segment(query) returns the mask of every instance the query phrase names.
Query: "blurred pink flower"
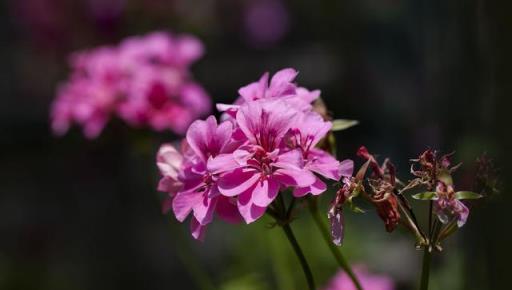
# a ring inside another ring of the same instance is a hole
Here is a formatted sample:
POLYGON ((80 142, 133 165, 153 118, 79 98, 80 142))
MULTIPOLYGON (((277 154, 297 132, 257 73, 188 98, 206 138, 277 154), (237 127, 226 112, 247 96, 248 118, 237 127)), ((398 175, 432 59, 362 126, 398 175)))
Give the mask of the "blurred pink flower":
POLYGON ((83 126, 85 135, 90 138, 96 138, 112 116, 118 116, 132 126, 148 126, 157 131, 170 130, 182 135, 192 122, 210 111, 211 104, 208 94, 190 75, 189 66, 203 54, 203 45, 193 36, 175 36, 162 32, 155 32, 145 36, 128 38, 116 47, 102 47, 73 54, 70 61, 73 70, 68 81, 62 85, 52 106, 51 116, 53 129, 56 134, 64 134, 74 122, 83 126))
MULTIPOLYGON (((372 274, 367 271, 365 267, 360 266, 356 266, 354 271, 360 282, 363 289, 368 290, 394 290, 395 286, 393 280, 387 276, 381 275, 372 274)), ((357 290, 350 278, 345 272, 340 270, 331 280, 328 284, 323 290, 357 290)))
POLYGON ((262 48, 269 47, 276 44, 278 42, 285 36, 289 29, 289 15, 286 7, 282 0, 255 0, 247 2, 244 20, 245 35, 248 43, 255 47, 262 48))

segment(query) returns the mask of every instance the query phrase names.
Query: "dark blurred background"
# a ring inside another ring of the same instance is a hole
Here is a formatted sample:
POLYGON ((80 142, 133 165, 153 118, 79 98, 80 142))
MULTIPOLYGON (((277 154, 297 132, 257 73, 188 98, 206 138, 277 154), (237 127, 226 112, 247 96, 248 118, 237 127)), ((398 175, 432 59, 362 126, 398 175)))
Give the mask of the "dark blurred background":
MULTIPOLYGON (((445 252, 435 257, 431 289, 509 289, 512 238, 510 232, 511 179, 510 96, 512 89, 510 52, 512 48, 511 1, 442 0, 327 0, 315 1, 253 0, 247 1, 225 0, 111 0, 4 0, 1 5, 0 92, 0 289, 222 289, 227 290, 304 289, 304 281, 292 252, 280 232, 267 227, 269 219, 250 225, 233 226, 217 222, 210 226, 205 243, 194 242, 188 232, 188 226, 160 213, 160 194, 155 191, 158 175, 153 159, 160 143, 173 140, 172 135, 128 128, 119 122, 111 122, 99 138, 92 141, 86 140, 76 127, 62 138, 53 137, 49 129, 48 111, 58 83, 66 78, 68 72, 67 57, 70 52, 103 44, 115 44, 125 37, 160 30, 194 33, 204 41, 208 53, 193 68, 196 79, 204 85, 216 101, 231 102, 239 87, 257 79, 264 72, 292 66, 300 71, 298 82, 311 89, 319 88, 334 117, 360 120, 360 125, 337 134, 340 158, 354 158, 355 149, 364 144, 372 151, 391 158, 398 164, 400 176, 408 177, 408 161, 430 146, 445 152, 456 151, 456 160, 466 163, 458 175, 461 186, 471 186, 475 159, 484 152, 494 159, 501 172, 502 192, 473 207, 467 225, 445 245, 445 252)), ((352 262, 366 264, 371 270, 394 277, 399 289, 415 289, 420 261, 411 238, 401 231, 389 236, 371 210, 365 215, 350 214, 347 218, 347 240, 343 250, 352 262)), ((337 269, 305 211, 294 226, 312 264, 319 285, 324 285, 337 269)))

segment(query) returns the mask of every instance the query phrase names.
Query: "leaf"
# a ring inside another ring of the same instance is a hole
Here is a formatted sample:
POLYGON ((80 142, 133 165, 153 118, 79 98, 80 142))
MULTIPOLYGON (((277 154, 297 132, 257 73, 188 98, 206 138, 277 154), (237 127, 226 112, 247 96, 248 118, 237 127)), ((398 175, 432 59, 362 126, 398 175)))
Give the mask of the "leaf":
POLYGON ((437 200, 438 198, 436 192, 421 192, 423 193, 419 193, 411 196, 414 197, 412 198, 419 200, 437 200))
POLYGON ((332 121, 333 125, 331 129, 333 131, 339 131, 347 129, 356 125, 359 124, 359 121, 355 120, 341 119, 337 119, 332 121))
POLYGON ((483 196, 477 193, 468 191, 460 191, 455 193, 455 198, 460 200, 461 199, 478 199, 483 197, 483 196))

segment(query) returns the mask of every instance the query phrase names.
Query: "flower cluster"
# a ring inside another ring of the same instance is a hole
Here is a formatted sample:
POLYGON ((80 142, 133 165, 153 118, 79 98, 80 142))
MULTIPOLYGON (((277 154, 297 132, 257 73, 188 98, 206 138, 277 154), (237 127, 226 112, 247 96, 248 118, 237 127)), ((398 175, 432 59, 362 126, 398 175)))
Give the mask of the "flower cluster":
MULTIPOLYGON (((396 288, 392 279, 386 276, 382 275, 378 275, 370 273, 364 266, 357 265, 354 267, 354 271, 358 278, 360 282, 363 289, 370 290, 392 290, 396 288)), ((346 271, 339 271, 329 282, 327 286, 323 290, 356 290, 356 288, 346 271)))
POLYGON ((189 68, 191 64, 203 55, 203 47, 200 41, 193 36, 185 35, 174 36, 163 32, 155 32, 144 36, 127 38, 117 46, 106 46, 76 53, 71 56, 70 62, 72 69, 69 79, 59 86, 56 98, 52 105, 51 114, 52 130, 59 135, 65 134, 74 122, 83 127, 84 135, 89 138, 97 137, 112 116, 117 116, 133 127, 147 126, 158 131, 169 129, 178 134, 184 133, 192 121, 210 111, 210 99, 204 89, 192 79, 189 68))
POLYGON ((424 152, 416 159, 412 159, 411 174, 415 177, 406 184, 397 180, 395 167, 388 158, 380 166, 375 157, 363 146, 358 150, 357 155, 366 161, 354 177, 345 177, 341 187, 338 191, 330 209, 328 215, 331 222, 331 233, 334 244, 340 245, 343 238, 343 223, 342 208, 345 203, 349 203, 351 207, 357 211, 362 211, 353 204, 352 199, 361 195, 374 205, 380 218, 384 221, 385 227, 388 232, 392 232, 401 222, 414 233, 417 239, 418 246, 426 246, 442 249, 438 243, 466 223, 469 213, 469 208, 460 200, 467 199, 476 199, 482 196, 471 191, 461 191, 455 192, 452 178, 452 174, 460 165, 451 166, 450 158, 452 153, 438 157, 437 152, 429 149, 424 152), (437 221, 429 222, 428 230, 423 230, 417 220, 413 209, 404 193, 410 190, 423 188, 422 192, 412 195, 412 199, 427 200, 431 202, 431 214, 437 217, 437 221), (438 220, 443 226, 437 225, 438 220))
POLYGON ((224 114, 220 123, 211 115, 206 121, 198 120, 191 124, 179 151, 170 145, 163 145, 158 154, 157 161, 162 177, 158 190, 168 192, 168 198, 164 203, 164 210, 173 210, 178 220, 182 221, 192 212, 192 235, 199 240, 202 236, 206 225, 212 221, 213 214, 217 213, 220 218, 233 222, 240 220, 250 223, 260 218, 282 190, 290 187, 293 197, 302 197, 308 194, 319 195, 328 188, 322 179, 338 180, 343 176, 349 176, 352 170, 352 164, 349 160, 341 163, 328 153, 315 146, 331 131, 332 123, 323 119, 321 115, 314 111, 311 103, 319 97, 320 91, 311 91, 297 86, 294 82, 297 72, 293 69, 284 69, 276 73, 270 80, 268 73, 264 74, 260 80, 239 89, 239 98, 231 105, 221 104, 217 106, 224 114))

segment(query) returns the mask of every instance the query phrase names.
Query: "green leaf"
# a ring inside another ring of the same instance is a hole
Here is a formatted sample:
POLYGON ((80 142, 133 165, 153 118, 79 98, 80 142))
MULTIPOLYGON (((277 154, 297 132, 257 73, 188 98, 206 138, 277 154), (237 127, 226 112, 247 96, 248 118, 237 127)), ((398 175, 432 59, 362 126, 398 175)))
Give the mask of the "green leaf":
POLYGON ((423 193, 419 193, 412 196, 414 199, 421 200, 437 200, 438 198, 436 192, 421 192, 423 193))
POLYGON ((337 119, 333 121, 332 131, 339 131, 347 129, 356 125, 359 123, 357 120, 339 119, 337 119))
POLYGON ((478 199, 483 197, 483 196, 477 193, 468 191, 460 191, 455 193, 455 198, 460 200, 461 199, 478 199))

